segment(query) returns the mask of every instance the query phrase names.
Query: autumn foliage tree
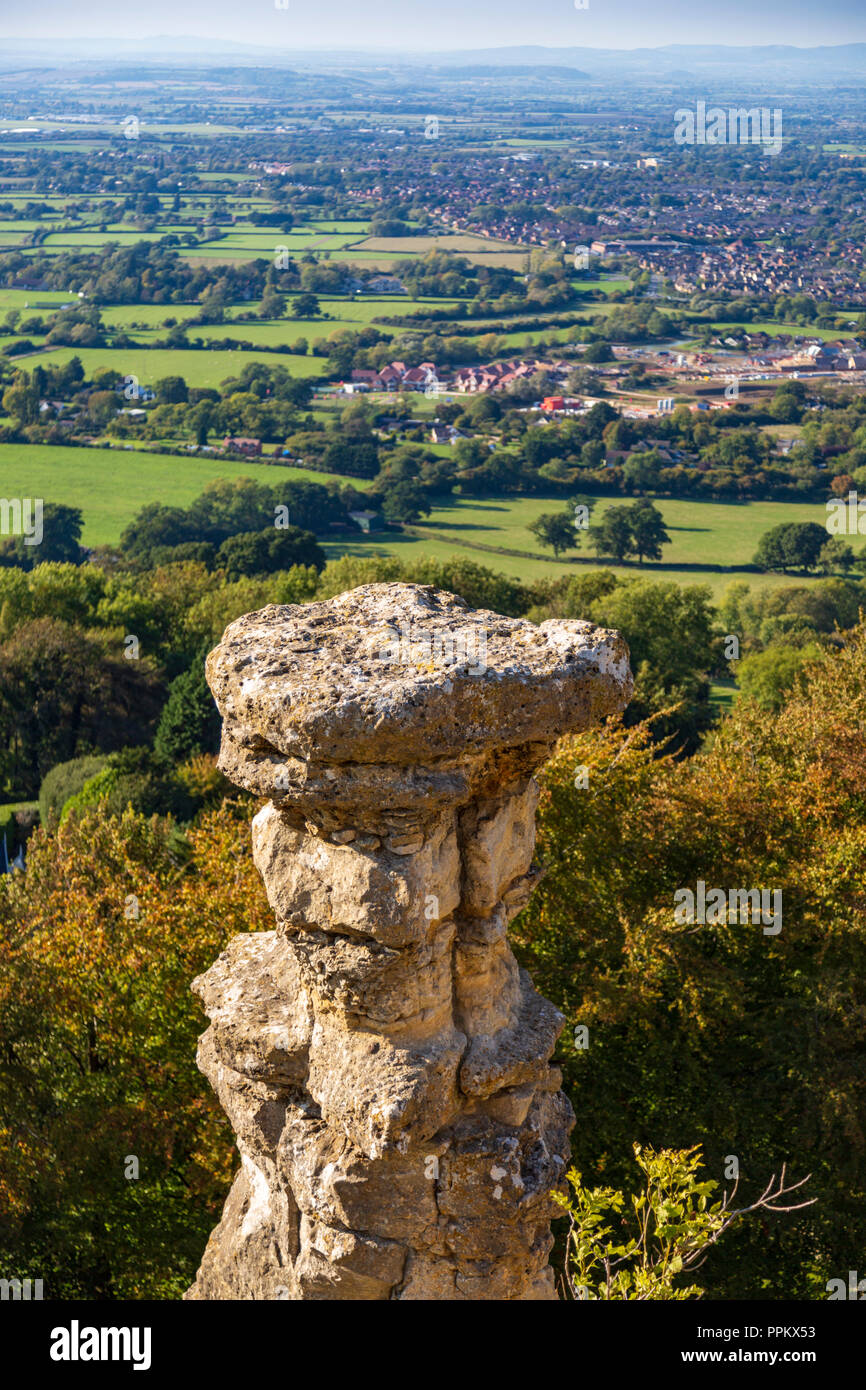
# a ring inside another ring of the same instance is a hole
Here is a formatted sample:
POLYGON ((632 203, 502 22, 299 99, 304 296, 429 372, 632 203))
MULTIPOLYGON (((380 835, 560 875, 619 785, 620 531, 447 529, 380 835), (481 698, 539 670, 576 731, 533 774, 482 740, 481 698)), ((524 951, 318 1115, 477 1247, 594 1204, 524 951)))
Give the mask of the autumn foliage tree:
POLYGON ((783 1219, 768 1213, 726 1237, 702 1271, 709 1297, 824 1298, 826 1281, 858 1266, 866 1240, 864 1023, 866 1015, 866 630, 849 633, 841 651, 823 654, 775 716, 744 698, 702 751, 688 761, 659 758, 642 729, 611 728, 564 741, 544 773, 539 848, 548 875, 512 929, 516 950, 538 985, 568 1016, 560 1051, 577 1119, 573 1163, 590 1181, 627 1187, 632 1142, 664 1149, 703 1145, 709 1178, 721 1180, 736 1158, 745 1194, 786 1162, 793 1178, 814 1174, 808 1190, 816 1206, 783 1219), (700 880, 713 887, 779 889, 783 895, 783 928, 776 936, 753 924, 683 925, 674 922, 674 892, 700 880))
POLYGON ((230 1181, 234 1147, 229 1126, 195 1065, 196 1039, 206 1023, 189 987, 237 931, 271 928, 272 920, 249 850, 250 805, 227 802, 179 841, 167 821, 136 816, 71 818, 53 834, 37 831, 30 843, 27 873, 0 878, 0 1242, 0 1276, 43 1278, 46 1298, 177 1298, 191 1281, 230 1181))

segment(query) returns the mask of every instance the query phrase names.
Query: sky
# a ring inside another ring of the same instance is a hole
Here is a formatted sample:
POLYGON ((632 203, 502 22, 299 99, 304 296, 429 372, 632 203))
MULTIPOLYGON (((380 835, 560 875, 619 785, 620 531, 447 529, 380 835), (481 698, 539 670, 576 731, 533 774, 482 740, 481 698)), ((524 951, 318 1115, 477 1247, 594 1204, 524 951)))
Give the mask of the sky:
POLYGON ((420 51, 525 45, 625 48, 654 47, 672 43, 824 45, 866 41, 866 0, 693 0, 474 0, 307 0, 73 0, 40 0, 30 7, 19 0, 0 0, 0 37, 47 38, 194 36, 258 43, 281 49, 348 49, 420 51))

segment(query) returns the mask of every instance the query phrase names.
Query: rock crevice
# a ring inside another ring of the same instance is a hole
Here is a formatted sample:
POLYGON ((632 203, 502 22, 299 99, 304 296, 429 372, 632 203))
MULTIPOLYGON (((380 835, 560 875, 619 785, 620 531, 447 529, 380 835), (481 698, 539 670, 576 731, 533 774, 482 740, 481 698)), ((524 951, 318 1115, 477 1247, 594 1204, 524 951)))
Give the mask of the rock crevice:
POLYGON ((194 986, 211 1021, 197 1058, 235 1128, 242 1163, 188 1298, 548 1300, 556 1296, 548 1263, 553 1190, 562 1186, 573 1116, 550 1060, 564 1019, 513 960, 506 925, 525 904, 540 875, 533 861, 537 788, 532 775, 563 732, 585 728, 623 707, 632 691, 627 649, 618 634, 578 621, 532 624, 469 608, 461 600, 423 585, 368 585, 327 602, 266 608, 233 622, 208 660, 208 677, 224 721, 220 766, 233 781, 268 800, 252 823, 253 853, 276 918, 276 931, 238 936, 194 986))

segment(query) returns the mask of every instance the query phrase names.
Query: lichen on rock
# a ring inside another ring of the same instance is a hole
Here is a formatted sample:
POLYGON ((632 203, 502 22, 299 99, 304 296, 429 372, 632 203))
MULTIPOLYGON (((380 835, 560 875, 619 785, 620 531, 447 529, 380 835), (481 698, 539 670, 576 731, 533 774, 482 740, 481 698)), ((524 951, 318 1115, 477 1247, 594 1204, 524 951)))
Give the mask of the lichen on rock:
POLYGON ((507 923, 525 904, 540 874, 534 863, 535 772, 563 733, 587 728, 623 708, 632 691, 627 648, 618 633, 574 620, 534 624, 476 609, 433 587, 398 583, 367 585, 326 602, 268 607, 232 622, 206 666, 223 722, 220 767, 234 782, 269 800, 253 821, 253 852, 277 921, 276 931, 238 937, 194 986, 211 1020, 198 1057, 234 1127, 243 1162, 188 1298, 547 1300, 556 1297, 549 1263, 552 1191, 562 1185, 573 1115, 550 1060, 564 1019, 516 964, 507 942, 507 923))

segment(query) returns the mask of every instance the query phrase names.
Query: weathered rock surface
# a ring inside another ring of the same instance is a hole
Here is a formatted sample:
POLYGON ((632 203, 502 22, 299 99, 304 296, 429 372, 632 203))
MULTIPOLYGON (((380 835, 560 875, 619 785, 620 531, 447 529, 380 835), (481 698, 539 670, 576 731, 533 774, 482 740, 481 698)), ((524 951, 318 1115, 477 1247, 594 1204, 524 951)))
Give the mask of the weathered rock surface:
POLYGON ((617 633, 578 621, 526 622, 468 608, 460 599, 425 585, 368 585, 324 603, 269 607, 233 622, 207 660, 208 677, 224 720, 220 766, 234 782, 270 799, 253 821, 253 851, 278 923, 275 932, 238 937, 194 986, 211 1020, 197 1057, 235 1128, 242 1164, 188 1298, 552 1300, 550 1191, 562 1185, 573 1115, 550 1059, 564 1019, 535 989, 508 949, 506 924, 524 905, 540 875, 532 863, 537 789, 531 775, 564 732, 582 729, 623 708, 632 691, 627 648, 617 633))

